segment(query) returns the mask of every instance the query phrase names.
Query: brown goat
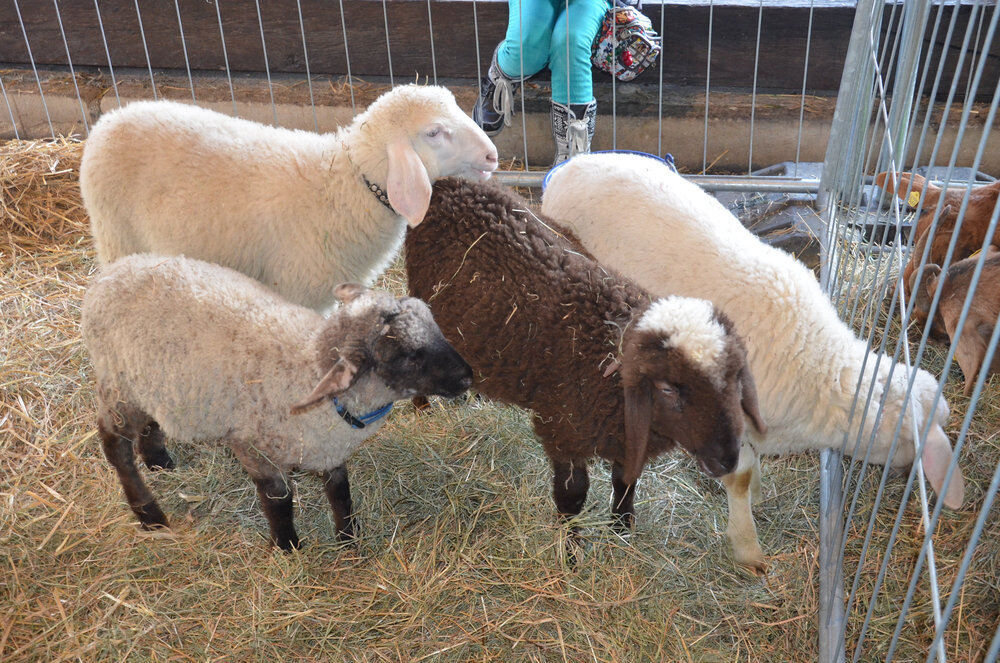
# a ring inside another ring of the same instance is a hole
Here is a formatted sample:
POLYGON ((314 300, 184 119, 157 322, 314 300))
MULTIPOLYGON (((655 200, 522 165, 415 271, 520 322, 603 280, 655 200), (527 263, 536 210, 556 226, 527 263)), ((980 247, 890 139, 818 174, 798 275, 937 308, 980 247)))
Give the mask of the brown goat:
MULTIPOLYGON (((984 360, 990 338, 1000 313, 1000 251, 992 244, 988 248, 983 268, 955 353, 955 357, 965 376, 965 395, 970 396, 984 360)), ((951 265, 946 274, 940 297, 938 313, 935 317, 935 324, 941 324, 951 339, 955 338, 958 322, 968 291, 973 273, 980 256, 975 255, 951 265)), ((916 294, 919 306, 925 300, 928 307, 938 285, 941 269, 937 264, 925 266, 924 292, 916 294)), ((988 374, 1000 372, 1000 351, 994 355, 988 374)))
MULTIPOLYGON (((913 276, 929 240, 931 246, 925 264, 944 264, 949 243, 957 225, 957 215, 966 190, 959 188, 944 189, 930 183, 922 176, 911 173, 900 173, 898 185, 889 171, 876 175, 875 183, 887 191, 907 200, 911 206, 916 207, 918 202, 922 201, 922 211, 914 229, 915 239, 911 256, 903 272, 904 291, 909 297, 915 280, 913 276), (939 202, 943 198, 937 231, 931 239, 930 232, 939 202)), ((983 246, 990 220, 1000 193, 1000 180, 988 185, 973 187, 952 258, 953 263, 967 258, 983 246)), ((989 242, 1000 245, 1000 226, 989 242)), ((918 317, 918 322, 924 321, 918 317)))
POLYGON ((587 460, 597 455, 612 463, 613 514, 618 527, 631 526, 635 483, 646 461, 679 444, 695 457, 705 472, 718 477, 736 469, 746 412, 757 429, 764 431, 744 346, 728 319, 707 301, 675 297, 656 300, 631 281, 599 266, 558 224, 532 213, 526 200, 499 186, 449 179, 435 183, 430 207, 421 225, 408 232, 405 245, 409 292, 424 296, 443 332, 474 368, 474 389, 486 396, 533 410, 534 426, 554 469, 553 496, 559 512, 566 520, 581 512, 589 486, 587 460))

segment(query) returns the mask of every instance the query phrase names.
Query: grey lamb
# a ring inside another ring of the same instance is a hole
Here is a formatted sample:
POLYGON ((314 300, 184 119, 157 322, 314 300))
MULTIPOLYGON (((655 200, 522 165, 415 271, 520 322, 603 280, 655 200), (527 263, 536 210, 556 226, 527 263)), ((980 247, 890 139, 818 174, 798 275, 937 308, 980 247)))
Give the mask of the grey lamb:
POLYGON ((149 468, 173 468, 163 437, 220 442, 229 447, 255 482, 275 545, 286 550, 300 546, 293 524, 289 470, 301 470, 322 475, 340 538, 353 536, 352 507, 345 462, 358 445, 377 431, 393 401, 418 395, 458 396, 471 382, 471 368, 446 341, 423 301, 368 289, 356 284, 341 284, 334 293, 343 303, 325 318, 309 309, 286 302, 258 282, 231 269, 192 259, 138 253, 107 266, 84 297, 82 332, 95 369, 99 402, 98 431, 106 456, 118 473, 130 506, 146 529, 169 523, 136 468, 133 444, 149 468))

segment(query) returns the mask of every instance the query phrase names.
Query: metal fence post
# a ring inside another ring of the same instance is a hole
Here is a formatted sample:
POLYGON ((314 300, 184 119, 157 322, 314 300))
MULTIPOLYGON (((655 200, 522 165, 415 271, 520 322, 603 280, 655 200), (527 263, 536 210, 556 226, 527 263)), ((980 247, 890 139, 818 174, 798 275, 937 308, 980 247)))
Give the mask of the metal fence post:
MULTIPOLYGON (((874 63, 869 56, 873 30, 881 18, 883 3, 876 0, 859 0, 857 7, 822 172, 817 204, 831 231, 821 238, 821 285, 829 294, 832 278, 832 243, 835 206, 844 182, 854 180, 843 176, 846 167, 859 168, 859 164, 851 163, 851 158, 858 149, 860 138, 864 132, 858 129, 867 125, 870 108, 864 103, 873 84, 875 71, 874 63)), ((818 616, 819 660, 823 663, 838 663, 844 661, 844 632, 845 624, 843 578, 842 569, 838 563, 843 527, 843 514, 840 509, 843 475, 840 450, 826 449, 820 455, 820 541, 819 556, 820 596, 818 616)))

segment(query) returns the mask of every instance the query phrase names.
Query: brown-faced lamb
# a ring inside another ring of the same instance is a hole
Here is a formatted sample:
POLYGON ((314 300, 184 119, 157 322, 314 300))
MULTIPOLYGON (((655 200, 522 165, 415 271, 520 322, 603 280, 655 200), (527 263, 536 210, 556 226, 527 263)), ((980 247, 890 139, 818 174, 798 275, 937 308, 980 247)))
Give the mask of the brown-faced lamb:
POLYGON ((565 520, 581 512, 589 486, 587 461, 596 455, 612 463, 613 519, 619 528, 631 526, 635 483, 646 461, 680 444, 696 459, 704 472, 717 477, 731 472, 737 464, 746 413, 759 431, 766 429, 758 411, 754 382, 747 367, 745 347, 727 318, 705 300, 671 297, 656 300, 632 282, 599 266, 561 227, 532 213, 524 199, 495 185, 447 179, 435 184, 430 206, 422 224, 408 233, 404 248, 410 292, 427 300, 446 337, 472 363, 475 389, 483 395, 532 410, 534 428, 554 469, 553 494, 557 510, 565 520))
POLYGON ((394 401, 420 394, 457 396, 470 386, 471 368, 445 340, 424 302, 345 283, 334 291, 342 303, 325 318, 309 309, 288 303, 253 279, 221 266, 186 258, 137 253, 105 267, 84 298, 82 332, 95 369, 99 403, 98 432, 106 456, 119 475, 128 503, 145 529, 169 524, 135 466, 134 445, 149 468, 173 468, 163 437, 220 442, 229 447, 256 484, 273 543, 286 551, 300 546, 293 524, 290 470, 300 470, 322 475, 340 539, 353 537, 352 505, 345 462, 357 446, 379 429, 394 401))
MULTIPOLYGON (((983 267, 954 355, 965 376, 964 389, 966 397, 971 395, 977 378, 984 361, 990 338, 1000 316, 1000 251, 994 245, 990 245, 983 260, 983 267)), ((981 256, 975 254, 951 265, 944 276, 938 308, 934 323, 941 326, 949 338, 954 342, 960 316, 966 300, 974 271, 981 256)), ((914 293, 917 307, 925 307, 928 311, 941 277, 941 267, 935 264, 924 266, 923 291, 914 293)), ((1000 351, 994 355, 988 374, 1000 372, 1000 351)))

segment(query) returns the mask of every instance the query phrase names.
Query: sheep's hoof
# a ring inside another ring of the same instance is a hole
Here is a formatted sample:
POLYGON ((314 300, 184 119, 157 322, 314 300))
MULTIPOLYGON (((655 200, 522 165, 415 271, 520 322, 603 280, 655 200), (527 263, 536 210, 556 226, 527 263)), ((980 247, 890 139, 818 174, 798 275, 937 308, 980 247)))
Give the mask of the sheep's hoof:
POLYGON ((414 409, 418 412, 422 412, 428 410, 430 406, 429 399, 425 396, 416 396, 411 399, 414 409))
POLYGON ((156 502, 155 501, 145 504, 131 507, 140 522, 141 526, 143 530, 152 531, 162 528, 169 529, 168 520, 156 502))
POLYGON ((302 545, 297 535, 293 534, 290 536, 273 540, 274 544, 285 553, 290 553, 295 550, 301 550, 302 545))
POLYGON ((614 533, 623 538, 629 536, 632 532, 634 518, 632 513, 628 513, 626 514, 613 514, 611 523, 611 527, 614 533))
POLYGON ((336 532, 336 538, 338 542, 347 545, 354 545, 357 541, 358 537, 356 530, 355 524, 351 522, 341 530, 336 532))
POLYGON ((765 575, 768 567, 763 554, 758 544, 743 551, 734 549, 734 559, 741 565, 747 567, 757 575, 765 575))
POLYGON ((175 469, 176 463, 168 453, 165 451, 161 454, 157 454, 152 457, 147 457, 143 459, 147 467, 150 471, 169 470, 175 469))

